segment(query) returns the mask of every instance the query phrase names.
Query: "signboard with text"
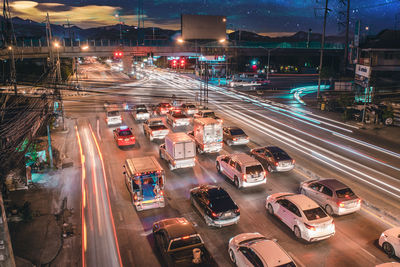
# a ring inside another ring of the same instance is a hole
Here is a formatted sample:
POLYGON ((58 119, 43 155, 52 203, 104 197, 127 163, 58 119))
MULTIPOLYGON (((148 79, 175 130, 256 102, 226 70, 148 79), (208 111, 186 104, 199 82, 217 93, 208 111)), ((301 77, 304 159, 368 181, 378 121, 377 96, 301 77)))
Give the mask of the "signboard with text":
POLYGON ((366 78, 369 78, 371 73, 371 69, 370 66, 360 65, 361 64, 356 64, 355 73, 358 75, 362 76, 366 78))

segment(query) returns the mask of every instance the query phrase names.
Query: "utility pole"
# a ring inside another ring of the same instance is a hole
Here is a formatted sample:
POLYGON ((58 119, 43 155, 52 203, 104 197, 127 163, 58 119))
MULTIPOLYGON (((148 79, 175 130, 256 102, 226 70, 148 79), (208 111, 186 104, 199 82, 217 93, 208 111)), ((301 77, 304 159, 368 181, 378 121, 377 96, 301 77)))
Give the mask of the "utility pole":
POLYGON ((10 80, 9 82, 14 89, 14 92, 16 96, 17 94, 16 72, 15 61, 15 55, 14 55, 17 43, 13 26, 11 14, 8 0, 3 0, 3 13, 2 36, 5 48, 8 49, 9 53, 10 67, 10 80))
POLYGON ((323 63, 323 56, 325 41, 326 23, 327 16, 328 10, 328 0, 326 0, 324 12, 324 13, 323 32, 322 37, 320 55, 320 61, 319 70, 318 85, 317 96, 317 100, 319 99, 320 95, 321 76, 322 67, 323 63))
POLYGON ((306 47, 309 48, 310 44, 310 36, 312 32, 312 30, 313 29, 309 28, 307 38, 307 43, 306 47))
POLYGON ((347 0, 347 4, 346 19, 346 26, 345 43, 344 60, 344 72, 346 72, 348 62, 348 58, 349 42, 349 29, 350 11, 350 0, 347 0))

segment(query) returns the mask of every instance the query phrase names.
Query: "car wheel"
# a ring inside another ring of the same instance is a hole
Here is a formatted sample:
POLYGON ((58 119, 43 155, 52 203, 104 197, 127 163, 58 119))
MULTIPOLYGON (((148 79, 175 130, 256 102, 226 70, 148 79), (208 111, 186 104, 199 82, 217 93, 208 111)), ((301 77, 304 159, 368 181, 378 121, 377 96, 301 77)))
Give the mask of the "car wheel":
POLYGON ((393 123, 393 118, 389 117, 390 118, 386 118, 384 122, 386 126, 387 125, 392 125, 393 123))
POLYGON ((385 241, 382 245, 382 247, 384 251, 389 257, 393 257, 395 254, 394 248, 393 247, 390 243, 386 242, 385 241))
POLYGON ((274 215, 274 211, 272 205, 270 204, 268 204, 268 212, 270 215, 274 215))
POLYGON ((218 161, 216 164, 217 173, 218 171, 219 175, 221 172, 220 165, 218 161))
POLYGON ((294 231, 293 229, 294 235, 295 235, 297 239, 301 239, 301 232, 298 226, 294 226, 294 231))
POLYGON ((164 159, 162 155, 162 153, 160 149, 159 151, 159 155, 160 159, 164 159))
POLYGON ((333 210, 331 206, 330 205, 326 205, 325 208, 326 213, 331 216, 333 215, 333 210))
POLYGON ((271 173, 272 172, 272 168, 271 165, 268 164, 267 167, 268 172, 271 173))
POLYGON ((237 188, 240 188, 240 184, 238 179, 235 175, 234 179, 234 183, 237 188))
POLYGON ((232 249, 229 249, 229 255, 232 262, 236 265, 236 258, 234 253, 232 249))

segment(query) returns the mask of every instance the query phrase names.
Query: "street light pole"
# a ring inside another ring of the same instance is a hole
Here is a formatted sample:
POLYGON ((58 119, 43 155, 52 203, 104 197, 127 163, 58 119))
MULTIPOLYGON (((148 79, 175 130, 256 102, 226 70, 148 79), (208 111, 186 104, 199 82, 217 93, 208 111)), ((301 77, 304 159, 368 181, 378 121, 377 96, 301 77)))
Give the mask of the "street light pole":
POLYGON ((269 77, 270 65, 270 51, 271 51, 269 48, 268 53, 267 68, 267 81, 269 81, 269 77))
POLYGON ((323 58, 325 39, 326 23, 328 8, 328 0, 326 0, 324 14, 323 31, 321 45, 320 60, 319 71, 318 84, 317 97, 317 101, 319 98, 320 94, 321 76, 322 66, 323 62, 323 58))

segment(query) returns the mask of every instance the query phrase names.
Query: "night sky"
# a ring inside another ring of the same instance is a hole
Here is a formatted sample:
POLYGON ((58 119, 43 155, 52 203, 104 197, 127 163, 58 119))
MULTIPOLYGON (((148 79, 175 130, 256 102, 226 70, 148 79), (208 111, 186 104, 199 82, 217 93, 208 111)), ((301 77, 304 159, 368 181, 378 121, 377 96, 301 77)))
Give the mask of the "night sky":
MULTIPOLYGON (((153 26, 171 29, 180 29, 180 13, 197 14, 226 15, 228 20, 227 25, 230 30, 241 29, 271 36, 286 35, 302 30, 307 31, 310 27, 313 32, 322 32, 323 8, 326 0, 208 0, 142 0, 145 14, 145 26, 153 26)), ((12 8, 12 16, 18 16, 25 19, 31 19, 40 22, 44 20, 46 12, 49 12, 52 23, 59 24, 65 24, 67 19, 72 23, 83 28, 94 27, 115 24, 120 20, 129 25, 137 25, 136 11, 139 0, 91 0, 73 1, 67 0, 45 1, 9 1, 12 8)), ((385 28, 394 29, 397 15, 397 28, 400 29, 400 0, 351 0, 351 26, 353 27, 355 21, 360 19, 364 30, 367 25, 370 33, 376 33, 385 28)), ((339 27, 338 22, 341 18, 345 20, 345 14, 341 15, 341 11, 345 11, 345 7, 341 5, 339 0, 329 0, 330 13, 328 19, 327 34, 337 34, 344 31, 344 27, 339 27)))

